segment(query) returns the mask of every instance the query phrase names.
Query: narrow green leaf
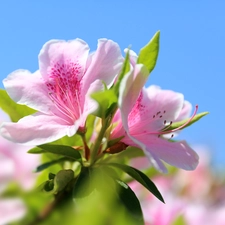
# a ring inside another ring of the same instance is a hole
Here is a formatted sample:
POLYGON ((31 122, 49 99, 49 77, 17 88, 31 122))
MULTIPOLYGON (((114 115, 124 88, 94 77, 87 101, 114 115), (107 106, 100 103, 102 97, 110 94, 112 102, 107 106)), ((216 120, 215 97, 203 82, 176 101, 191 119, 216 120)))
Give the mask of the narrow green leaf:
POLYGON ((153 37, 148 44, 141 49, 138 58, 137 63, 144 64, 147 68, 150 74, 154 68, 156 64, 159 50, 159 44, 160 32, 158 31, 153 37))
POLYGON ((164 200, 161 194, 155 185, 145 174, 138 170, 134 168, 129 166, 116 163, 109 163, 106 165, 116 167, 122 170, 132 177, 137 181, 140 183, 156 197, 161 201, 164 202, 164 200))
MULTIPOLYGON (((186 123, 188 122, 189 118, 178 122, 171 123, 173 124, 171 125, 170 125, 167 127, 162 130, 164 131, 168 131, 173 130, 180 127, 186 123)), ((210 113, 208 112, 203 112, 201 113, 200 113, 194 116, 194 117, 190 122, 180 129, 180 130, 185 128, 191 125, 199 120, 206 115, 210 113)))
POLYGON ((137 221, 135 221, 136 223, 134 224, 140 225, 144 225, 144 222, 143 215, 139 200, 138 199, 135 194, 127 184, 121 181, 117 181, 120 187, 119 190, 119 196, 120 200, 123 204, 132 217, 137 221))
POLYGON ((15 102, 10 98, 5 90, 1 89, 0 90, 0 108, 9 115, 12 122, 16 122, 23 117, 34 113, 36 112, 35 110, 28 107, 24 105, 20 105, 15 102))
POLYGON ((39 154, 46 153, 46 151, 40 148, 36 147, 35 147, 31 149, 26 153, 35 154, 39 154))
POLYGON ((130 70, 130 66, 129 53, 129 49, 128 51, 125 58, 122 68, 122 69, 118 77, 118 81, 117 79, 116 83, 114 87, 114 90, 117 96, 119 95, 119 90, 120 84, 123 78, 130 70))
POLYGON ((64 157, 62 158, 48 162, 41 165, 36 168, 35 172, 40 172, 46 169, 51 166, 60 162, 66 161, 67 160, 68 162, 68 158, 66 157, 64 157))
POLYGON ((46 144, 37 146, 39 148, 47 152, 59 155, 62 155, 68 157, 77 161, 81 160, 81 156, 79 151, 76 150, 70 146, 60 145, 55 145, 46 144))

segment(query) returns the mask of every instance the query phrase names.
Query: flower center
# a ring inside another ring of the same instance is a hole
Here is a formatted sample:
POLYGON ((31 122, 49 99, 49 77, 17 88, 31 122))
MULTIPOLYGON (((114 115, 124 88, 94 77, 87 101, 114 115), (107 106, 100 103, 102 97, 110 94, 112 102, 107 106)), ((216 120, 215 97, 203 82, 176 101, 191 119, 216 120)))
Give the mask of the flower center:
POLYGON ((49 96, 52 101, 58 110, 56 114, 62 118, 70 124, 75 122, 79 118, 81 114, 80 95, 81 91, 80 90, 80 81, 82 77, 82 68, 78 62, 71 62, 67 61, 66 63, 60 63, 58 62, 52 66, 48 72, 48 81, 45 81, 49 91, 49 96))

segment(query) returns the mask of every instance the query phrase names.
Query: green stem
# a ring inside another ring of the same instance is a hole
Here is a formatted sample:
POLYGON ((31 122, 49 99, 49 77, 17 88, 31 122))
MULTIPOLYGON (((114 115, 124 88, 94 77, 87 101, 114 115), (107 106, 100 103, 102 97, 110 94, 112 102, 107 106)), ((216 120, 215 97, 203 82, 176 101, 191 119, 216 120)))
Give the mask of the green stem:
POLYGON ((102 119, 102 126, 98 136, 92 149, 91 160, 91 165, 95 162, 96 158, 96 157, 98 154, 98 152, 102 143, 102 140, 105 134, 106 129, 107 129, 109 124, 111 121, 111 119, 102 119))
POLYGON ((90 150, 87 144, 85 135, 82 134, 81 136, 83 143, 84 147, 85 155, 86 160, 88 161, 90 157, 90 150))

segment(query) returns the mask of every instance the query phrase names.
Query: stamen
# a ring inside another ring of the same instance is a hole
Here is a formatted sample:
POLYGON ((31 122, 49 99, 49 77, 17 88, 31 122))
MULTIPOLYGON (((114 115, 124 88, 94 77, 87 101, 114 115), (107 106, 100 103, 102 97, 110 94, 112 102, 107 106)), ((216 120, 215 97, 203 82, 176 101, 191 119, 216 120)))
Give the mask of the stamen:
MULTIPOLYGON (((73 121, 74 121, 74 117, 70 116, 72 115, 64 110, 66 110, 66 106, 65 105, 65 109, 58 100, 59 99, 56 99, 52 93, 49 93, 50 98, 55 105, 58 110, 68 118, 69 118, 73 121)), ((68 121, 64 119, 65 121, 71 123, 71 121, 68 121)))
MULTIPOLYGON (((195 110, 193 114, 189 120, 185 123, 179 127, 176 128, 172 130, 167 131, 157 132, 157 134, 166 134, 180 130, 192 121, 192 120, 196 114, 198 109, 198 105, 196 105, 195 108, 195 110)), ((172 124, 172 120, 170 124, 171 126, 172 124)))
MULTIPOLYGON (((160 137, 162 135, 172 133, 179 130, 180 130, 191 122, 196 114, 198 109, 198 105, 196 105, 195 108, 195 110, 193 114, 189 120, 187 122, 180 126, 172 130, 163 131, 163 130, 160 132, 149 132, 145 133, 150 135, 153 134, 159 135, 157 136, 160 137)), ((168 126, 163 129, 167 129, 172 125, 172 121, 171 121, 169 126, 168 126)), ((173 134, 171 136, 171 138, 175 135, 173 134)), ((165 119, 164 123, 165 125, 165 121, 166 121, 165 119)), ((141 133, 140 135, 142 135, 141 133)))

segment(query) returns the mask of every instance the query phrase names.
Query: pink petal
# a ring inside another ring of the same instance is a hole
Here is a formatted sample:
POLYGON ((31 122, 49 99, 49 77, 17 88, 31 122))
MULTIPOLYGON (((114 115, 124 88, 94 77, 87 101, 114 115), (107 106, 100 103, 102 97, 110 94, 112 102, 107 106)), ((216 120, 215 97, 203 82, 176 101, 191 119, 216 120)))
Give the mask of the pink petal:
POLYGON ((147 138, 146 136, 141 136, 137 139, 146 147, 143 149, 147 154, 150 153, 150 156, 155 156, 155 160, 157 158, 164 161, 169 164, 182 169, 187 170, 193 170, 197 167, 199 158, 195 151, 191 148, 189 146, 185 141, 174 142, 170 142, 161 138, 159 138, 156 136, 152 136, 147 138))
POLYGON ((84 90, 87 90, 90 84, 96 80, 99 79, 99 80, 103 80, 106 84, 107 85, 111 84, 115 79, 116 76, 119 72, 121 68, 123 62, 123 58, 119 47, 118 44, 110 40, 104 39, 99 39, 98 42, 98 47, 96 51, 90 56, 89 63, 89 67, 88 67, 84 78, 83 79, 83 86, 84 90))
POLYGON ((177 121, 181 121, 188 118, 189 117, 190 117, 192 109, 192 106, 190 102, 186 101, 185 100, 181 111, 177 119, 175 120, 177 121))
POLYGON ((67 124, 67 122, 56 116, 52 115, 48 115, 37 113, 36 114, 24 117, 16 123, 7 122, 3 123, 0 129, 1 135, 7 139, 14 142, 27 144, 28 145, 37 145, 54 141, 66 135, 70 136, 74 135, 77 130, 79 126, 80 121, 79 120, 72 126, 67 124))
POLYGON ((39 57, 39 62, 40 72, 42 76, 43 76, 45 80, 51 80, 52 72, 53 69, 56 69, 56 72, 62 65, 66 66, 59 72, 69 73, 71 68, 68 67, 72 67, 75 68, 76 76, 79 76, 79 79, 81 79, 84 73, 86 65, 87 57, 88 57, 89 49, 88 45, 83 40, 79 39, 75 39, 68 42, 60 40, 52 40, 47 42, 43 47, 40 52, 39 57))
POLYGON ((129 116, 129 120, 130 132, 132 135, 144 133, 158 132, 162 129, 172 121, 173 123, 177 119, 181 111, 183 106, 184 98, 182 94, 178 93, 168 90, 162 90, 155 86, 150 86, 149 88, 143 89, 142 94, 139 98, 131 112, 129 116))
POLYGON ((128 116, 134 106, 135 103, 148 77, 149 73, 147 69, 144 65, 138 64, 127 74, 126 74, 121 83, 119 93, 119 97, 118 102, 121 113, 121 116, 124 128, 127 132, 129 130, 128 125, 128 116))
POLYGON ((90 114, 94 112, 98 107, 98 103, 92 98, 89 96, 93 93, 102 90, 104 90, 104 86, 101 80, 95 80, 90 86, 88 90, 86 95, 85 96, 85 100, 83 112, 81 121, 81 126, 83 126, 85 125, 86 117, 90 114))
POLYGON ((45 85, 39 72, 39 71, 34 72, 36 73, 31 74, 29 71, 25 70, 17 70, 12 73, 6 78, 3 81, 3 83, 7 92, 12 99, 16 102, 20 104, 26 105, 36 110, 40 111, 44 113, 48 113, 51 109, 53 106, 52 102, 49 98, 48 93, 48 91, 45 85))

